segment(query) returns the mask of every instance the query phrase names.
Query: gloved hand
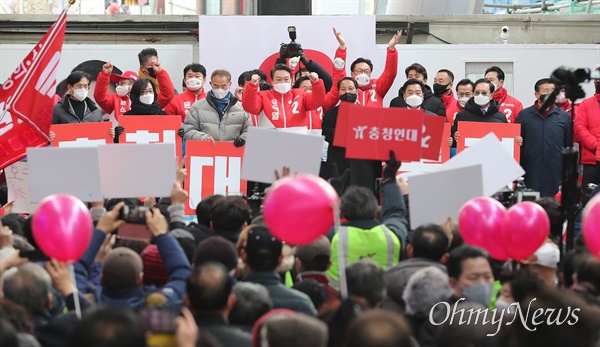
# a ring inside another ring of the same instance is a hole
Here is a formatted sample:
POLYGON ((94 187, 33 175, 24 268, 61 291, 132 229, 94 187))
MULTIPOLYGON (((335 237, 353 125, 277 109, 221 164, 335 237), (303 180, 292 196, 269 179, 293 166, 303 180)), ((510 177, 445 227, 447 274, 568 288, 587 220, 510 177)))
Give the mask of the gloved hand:
POLYGON ((120 126, 118 126, 114 128, 115 132, 115 136, 120 136, 124 131, 124 127, 120 126))
POLYGON ((184 130, 182 126, 178 131, 178 135, 183 138, 184 136, 184 130))
POLYGON ((395 181, 396 179, 396 174, 401 165, 401 163, 395 159, 397 158, 396 157, 394 151, 390 150, 390 160, 386 162, 386 166, 384 168, 383 173, 383 177, 385 181, 391 180, 395 181))
POLYGON ((244 138, 238 137, 233 141, 234 146, 236 147, 240 147, 245 145, 246 141, 244 138))
POLYGON ((346 169, 341 177, 339 174, 338 168, 336 163, 333 163, 333 176, 329 180, 330 185, 336 190, 337 194, 341 197, 344 192, 346 187, 350 184, 350 176, 351 172, 350 169, 346 169))
POLYGON ((299 62, 300 58, 298 57, 292 57, 294 58, 289 59, 288 64, 290 69, 293 70, 295 69, 299 62))
POLYGON ((342 59, 338 57, 333 60, 334 68, 337 70, 343 70, 345 66, 345 61, 342 59))

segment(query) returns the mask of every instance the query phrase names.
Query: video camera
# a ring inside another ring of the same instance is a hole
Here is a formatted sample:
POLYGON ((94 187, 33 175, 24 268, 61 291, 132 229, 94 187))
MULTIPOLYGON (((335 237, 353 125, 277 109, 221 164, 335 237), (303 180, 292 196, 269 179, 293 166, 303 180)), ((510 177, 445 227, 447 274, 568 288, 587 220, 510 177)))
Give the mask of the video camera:
POLYGON ((263 203, 265 195, 265 192, 259 192, 259 185, 256 183, 252 191, 252 195, 248 196, 241 197, 246 201, 252 212, 252 219, 253 219, 261 215, 263 203))
POLYGON ((302 55, 302 48, 300 44, 295 41, 297 37, 296 34, 296 26, 288 26, 288 32, 291 42, 288 44, 281 44, 280 51, 280 57, 284 59, 296 57, 302 55))
POLYGON ((126 223, 137 224, 146 224, 146 218, 145 214, 147 211, 153 212, 149 207, 139 206, 132 209, 127 205, 124 205, 120 211, 119 219, 125 221, 126 223))
POLYGON ((504 188, 498 192, 492 197, 498 201, 504 206, 508 208, 518 203, 526 201, 537 201, 540 197, 540 192, 535 191, 526 187, 523 178, 519 178, 513 182, 515 186, 514 190, 507 187, 504 188))

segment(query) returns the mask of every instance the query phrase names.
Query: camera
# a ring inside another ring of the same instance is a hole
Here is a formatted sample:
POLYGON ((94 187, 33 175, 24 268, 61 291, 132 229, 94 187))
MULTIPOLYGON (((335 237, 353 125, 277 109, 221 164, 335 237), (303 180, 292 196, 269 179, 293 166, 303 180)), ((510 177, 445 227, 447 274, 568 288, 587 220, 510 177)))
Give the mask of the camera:
POLYGON ((501 30, 500 37, 500 38, 504 40, 508 40, 509 38, 509 27, 507 26, 503 26, 501 30))
POLYGON ((152 211, 147 207, 139 206, 132 209, 127 205, 125 205, 121 208, 119 218, 127 223, 136 224, 146 224, 146 217, 145 215, 146 211, 152 211))
POLYGON ((259 192, 259 185, 255 184, 251 194, 253 195, 241 197, 246 201, 252 212, 252 219, 253 219, 261 215, 265 194, 265 192, 259 192))
POLYGON ((523 178, 520 178, 513 182, 515 185, 514 191, 507 187, 501 190, 494 195, 493 198, 500 202, 504 207, 509 208, 514 205, 521 202, 528 201, 537 201, 540 197, 540 192, 535 191, 526 187, 523 178))
POLYGON ((288 31, 289 37, 291 41, 289 44, 282 44, 280 51, 281 58, 291 58, 296 57, 300 55, 302 51, 301 45, 295 41, 297 37, 296 32, 296 26, 289 26, 288 31))

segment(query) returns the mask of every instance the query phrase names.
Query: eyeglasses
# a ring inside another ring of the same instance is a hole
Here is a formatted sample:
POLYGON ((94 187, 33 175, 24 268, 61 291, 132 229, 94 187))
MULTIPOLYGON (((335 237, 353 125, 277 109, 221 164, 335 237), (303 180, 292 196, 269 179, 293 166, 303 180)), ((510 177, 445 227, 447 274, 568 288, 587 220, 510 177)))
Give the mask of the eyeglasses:
POLYGON ((154 90, 152 89, 146 89, 148 90, 144 90, 141 94, 142 95, 150 94, 154 94, 154 90))
POLYGON ((366 73, 364 74, 368 74, 370 73, 370 69, 355 69, 354 72, 359 74, 366 73))

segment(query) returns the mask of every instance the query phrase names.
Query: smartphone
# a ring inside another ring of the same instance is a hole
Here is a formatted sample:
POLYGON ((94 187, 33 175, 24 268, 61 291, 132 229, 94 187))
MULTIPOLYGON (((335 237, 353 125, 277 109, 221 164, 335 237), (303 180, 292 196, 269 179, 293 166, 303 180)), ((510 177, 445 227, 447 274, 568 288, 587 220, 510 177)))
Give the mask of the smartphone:
POLYGON ((42 262, 49 261, 50 259, 47 255, 40 250, 38 249, 34 249, 36 250, 24 251, 20 251, 19 255, 21 258, 25 258, 29 259, 30 262, 42 262))
POLYGON ((140 312, 140 316, 143 322, 146 331, 151 332, 155 334, 175 334, 176 328, 176 318, 181 315, 181 311, 177 309, 166 309, 142 309, 140 312))

